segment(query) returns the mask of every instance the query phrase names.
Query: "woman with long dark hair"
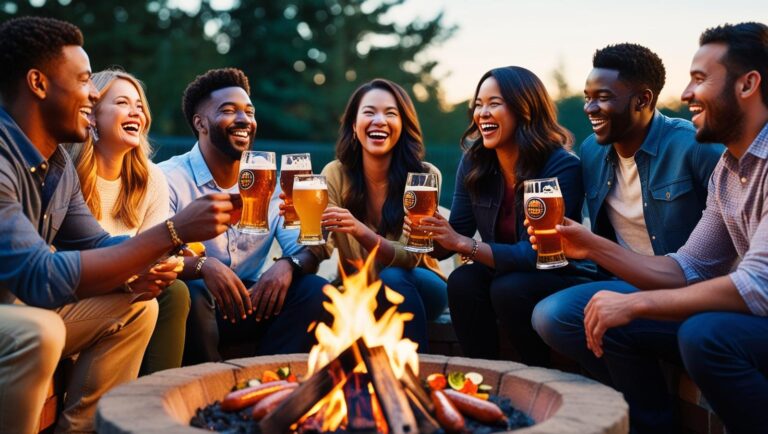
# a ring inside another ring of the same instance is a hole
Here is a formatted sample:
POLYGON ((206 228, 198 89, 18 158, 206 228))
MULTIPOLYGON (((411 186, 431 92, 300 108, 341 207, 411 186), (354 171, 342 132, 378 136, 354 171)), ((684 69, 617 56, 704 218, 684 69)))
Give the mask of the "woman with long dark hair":
POLYGON ((467 264, 457 268, 448 278, 449 303, 453 325, 465 356, 491 359, 499 357, 498 323, 506 330, 523 361, 535 365, 547 365, 549 350, 531 327, 531 314, 536 303, 553 292, 588 280, 593 270, 586 264, 572 262, 569 266, 551 271, 536 270, 536 252, 532 249, 523 225, 522 186, 526 179, 558 177, 568 217, 579 220, 584 195, 579 159, 567 151, 572 140, 571 134, 558 124, 554 105, 541 81, 527 69, 511 66, 489 70, 479 81, 470 108, 470 124, 460 140, 464 153, 457 172, 456 185, 449 222, 439 215, 422 221, 423 229, 433 231, 437 257, 460 252, 467 264), (482 241, 472 238, 477 230, 482 241))
MULTIPOLYGON (((423 160, 424 150, 420 125, 411 99, 402 87, 386 79, 375 79, 359 87, 350 98, 342 118, 336 149, 337 159, 326 166, 321 173, 326 176, 330 203, 323 216, 324 225, 331 233, 327 245, 314 249, 320 260, 328 258, 335 246, 339 251, 341 265, 348 274, 354 271, 354 264, 365 258, 374 247, 379 245, 372 277, 377 276, 387 285, 406 298, 397 310, 413 313, 414 318, 405 324, 405 335, 419 344, 421 350, 426 349, 426 321, 436 319, 447 307, 446 285, 435 259, 423 254, 410 253, 404 249, 402 234, 404 214, 403 195, 408 172, 435 173, 439 180, 440 174, 437 168, 423 160)), ((380 308, 387 302, 380 296, 380 308)))

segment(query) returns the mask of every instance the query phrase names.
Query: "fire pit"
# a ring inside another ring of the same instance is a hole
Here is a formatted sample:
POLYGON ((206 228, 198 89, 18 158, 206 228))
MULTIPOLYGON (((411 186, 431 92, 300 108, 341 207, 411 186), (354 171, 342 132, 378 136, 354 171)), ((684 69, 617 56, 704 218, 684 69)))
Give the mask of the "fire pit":
POLYGON ((576 375, 505 362, 417 355, 417 344, 403 337, 403 324, 413 318, 411 314, 398 312, 396 306, 403 301, 402 296, 377 282, 368 282, 368 269, 373 266, 374 250, 356 275, 344 276, 342 289, 327 286, 324 290, 331 302, 324 304, 334 321, 316 324, 314 332, 318 342, 307 355, 289 355, 232 360, 224 363, 206 364, 158 373, 113 390, 101 400, 97 416, 97 430, 102 433, 202 431, 187 425, 196 410, 223 398, 236 384, 260 376, 264 371, 286 368, 303 379, 302 383, 262 387, 233 394, 225 403, 229 410, 244 408, 257 402, 243 396, 263 395, 267 389, 274 393, 253 408, 253 418, 259 421, 259 432, 266 434, 288 433, 306 427, 313 432, 335 432, 339 428, 357 432, 385 432, 390 434, 433 433, 442 427, 451 432, 467 432, 468 427, 456 407, 487 422, 505 420, 499 408, 474 396, 480 382, 488 386, 492 394, 508 399, 514 407, 528 414, 538 424, 517 432, 560 433, 628 433, 627 405, 618 392, 576 375), (466 391, 471 395, 433 390, 431 398, 420 385, 431 374, 445 374, 472 371, 474 380, 461 378, 462 387, 451 380, 452 386, 466 391), (382 315, 374 315, 380 290, 391 305, 382 315))

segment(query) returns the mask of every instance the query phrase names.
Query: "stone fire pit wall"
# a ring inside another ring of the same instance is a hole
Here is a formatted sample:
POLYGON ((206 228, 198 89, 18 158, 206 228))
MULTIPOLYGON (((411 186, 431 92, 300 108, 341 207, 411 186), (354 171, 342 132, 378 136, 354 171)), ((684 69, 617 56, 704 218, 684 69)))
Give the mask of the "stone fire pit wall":
MULTIPOLYGON (((494 387, 493 392, 510 398, 514 406, 530 415, 537 422, 534 426, 515 431, 520 434, 623 434, 629 431, 628 407, 621 394, 616 391, 584 377, 553 370, 526 366, 518 363, 420 354, 420 376, 424 378, 431 373, 457 371, 476 371, 482 374, 486 383, 494 387)), ((306 374, 307 354, 286 355, 235 359, 220 363, 210 363, 160 372, 116 388, 101 399, 96 417, 97 431, 102 434, 129 433, 202 433, 206 431, 189 426, 189 421, 197 409, 223 398, 237 382, 259 377, 265 369, 274 369, 288 365, 299 377, 306 374)))

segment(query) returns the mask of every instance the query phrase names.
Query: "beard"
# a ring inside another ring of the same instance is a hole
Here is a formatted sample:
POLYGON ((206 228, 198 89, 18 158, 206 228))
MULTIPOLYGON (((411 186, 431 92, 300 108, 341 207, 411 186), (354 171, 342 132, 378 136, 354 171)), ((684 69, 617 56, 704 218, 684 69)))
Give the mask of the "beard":
POLYGON ((210 140, 214 147, 228 157, 235 161, 239 161, 244 150, 238 148, 231 142, 226 129, 216 126, 210 129, 210 140))
POLYGON ((719 96, 711 102, 705 105, 705 118, 701 128, 697 129, 696 136, 697 141, 704 143, 726 143, 739 138, 743 131, 745 120, 745 114, 740 108, 733 90, 736 77, 729 76, 719 96))

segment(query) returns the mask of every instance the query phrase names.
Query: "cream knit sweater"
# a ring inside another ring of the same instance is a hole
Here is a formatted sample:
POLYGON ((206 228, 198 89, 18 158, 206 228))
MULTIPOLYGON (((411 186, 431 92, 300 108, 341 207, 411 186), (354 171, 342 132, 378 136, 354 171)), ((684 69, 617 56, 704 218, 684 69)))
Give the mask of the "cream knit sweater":
POLYGON ((120 235, 128 235, 132 236, 162 222, 169 217, 169 191, 166 179, 162 171, 153 163, 149 161, 149 170, 148 189, 138 209, 139 222, 137 227, 130 228, 122 221, 112 216, 112 211, 118 197, 122 184, 120 177, 115 181, 106 180, 97 176, 96 185, 101 204, 101 218, 99 222, 102 227, 113 236, 120 235))

